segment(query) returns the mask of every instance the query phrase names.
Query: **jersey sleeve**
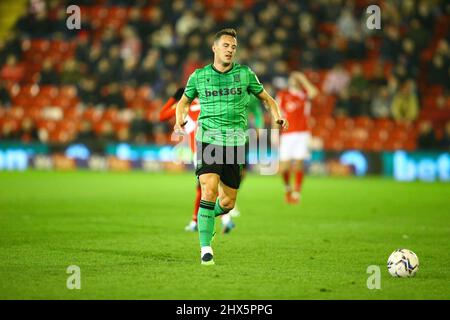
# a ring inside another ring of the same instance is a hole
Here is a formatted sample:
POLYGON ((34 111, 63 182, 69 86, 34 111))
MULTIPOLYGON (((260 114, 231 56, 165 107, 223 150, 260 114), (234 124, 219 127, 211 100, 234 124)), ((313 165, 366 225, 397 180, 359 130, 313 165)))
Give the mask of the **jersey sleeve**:
POLYGON ((188 99, 192 101, 194 99, 198 96, 197 83, 197 71, 194 71, 190 76, 187 83, 186 87, 184 91, 184 94, 188 99))
POLYGON ((264 89, 263 85, 260 82, 258 78, 254 72, 249 68, 248 69, 249 82, 248 86, 249 92, 255 95, 257 95, 261 93, 264 89))

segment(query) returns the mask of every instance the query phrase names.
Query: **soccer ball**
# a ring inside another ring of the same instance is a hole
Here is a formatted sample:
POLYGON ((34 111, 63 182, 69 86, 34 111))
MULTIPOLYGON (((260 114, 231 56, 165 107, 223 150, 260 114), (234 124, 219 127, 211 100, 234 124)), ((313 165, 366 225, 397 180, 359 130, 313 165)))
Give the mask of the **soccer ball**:
POLYGON ((398 249, 393 252, 389 257, 387 263, 387 267, 390 274, 394 277, 413 277, 418 270, 419 266, 419 259, 415 253, 407 249, 398 249))

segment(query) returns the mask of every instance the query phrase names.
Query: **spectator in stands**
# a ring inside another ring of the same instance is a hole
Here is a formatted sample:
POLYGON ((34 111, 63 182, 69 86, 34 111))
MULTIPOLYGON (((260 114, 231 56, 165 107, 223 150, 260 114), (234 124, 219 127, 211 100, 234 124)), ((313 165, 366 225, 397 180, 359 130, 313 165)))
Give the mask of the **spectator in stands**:
POLYGON ((156 6, 154 7, 153 7, 149 15, 148 19, 143 19, 145 34, 147 38, 147 40, 151 40, 152 39, 152 35, 155 31, 160 30, 165 20, 166 16, 164 12, 160 7, 156 6))
MULTIPOLYGON (((117 34, 117 31, 111 27, 106 27, 101 36, 100 41, 103 52, 104 53, 108 52, 111 47, 115 45, 119 45, 120 43, 120 39, 117 34)), ((128 28, 123 28, 126 29, 130 29, 128 28)), ((122 33, 124 32, 123 30, 122 33)))
POLYGON ((131 58, 135 60, 139 60, 141 56, 142 50, 142 44, 140 39, 136 36, 136 32, 130 27, 125 27, 122 31, 122 41, 120 45, 120 55, 122 59, 126 60, 131 58))
POLYGON ((93 144, 96 138, 94 131, 93 131, 91 122, 87 121, 88 120, 83 120, 81 123, 80 129, 78 133, 76 138, 76 142, 82 143, 89 146, 93 144))
POLYGON ((401 49, 400 42, 400 36, 399 31, 397 27, 393 25, 387 25, 385 34, 383 32, 383 41, 380 49, 382 58, 389 61, 395 61, 397 56, 401 49))
POLYGON ((18 61, 22 58, 22 40, 19 33, 12 31, 3 39, 0 39, 0 65, 1 65, 5 64, 9 55, 15 56, 18 61))
POLYGON ((43 63, 43 65, 39 78, 39 83, 42 85, 57 85, 59 82, 59 77, 58 73, 54 70, 52 61, 50 58, 46 58, 43 63))
POLYGON ((151 85, 152 84, 158 79, 158 73, 156 69, 156 64, 157 66, 159 56, 160 56, 158 51, 156 50, 151 50, 146 56, 143 60, 141 66, 138 71, 137 76, 138 83, 151 85))
POLYGON ((420 123, 418 135, 417 140, 419 149, 425 150, 429 150, 434 149, 438 146, 435 133, 431 121, 427 120, 428 121, 423 121, 420 123))
POLYGON ((418 74, 419 59, 415 45, 413 41, 409 38, 405 38, 402 42, 402 48, 399 54, 398 58, 398 62, 405 66, 406 73, 407 78, 415 78, 418 74))
POLYGON ((120 142, 129 142, 130 138, 130 132, 128 128, 128 127, 123 126, 125 127, 120 127, 118 131, 117 132, 117 141, 120 142))
POLYGON ((10 54, 7 58, 6 63, 1 69, 0 74, 1 78, 5 80, 17 83, 20 83, 24 77, 25 73, 25 69, 24 69, 23 65, 18 64, 16 56, 10 54))
POLYGON ((9 107, 11 104, 11 98, 9 92, 6 87, 6 85, 4 81, 0 79, 0 107, 9 107))
POLYGON ((135 86, 137 85, 136 79, 136 75, 138 71, 138 60, 132 57, 125 59, 123 71, 121 75, 121 82, 124 84, 135 86))
POLYGON ((200 22, 197 18, 192 10, 186 10, 177 22, 175 26, 177 34, 182 37, 184 37, 199 26, 200 22))
POLYGON ((447 121, 447 122, 444 129, 444 133, 442 139, 440 139, 439 144, 439 148, 448 152, 450 152, 450 121, 447 121))
POLYGON ((107 58, 103 58, 99 61, 95 74, 96 72, 97 84, 99 88, 101 88, 105 86, 113 79, 114 79, 113 74, 109 60, 107 58))
POLYGON ((100 59, 102 59, 102 49, 101 45, 97 44, 90 46, 90 48, 87 63, 89 71, 92 73, 96 73, 97 71, 97 67, 100 62, 100 59))
POLYGON ((443 58, 445 67, 446 67, 450 66, 450 47, 448 42, 447 39, 441 39, 438 43, 438 45, 436 49, 436 54, 438 54, 442 56, 443 58))
POLYGON ((369 82, 364 76, 362 72, 362 68, 360 64, 355 64, 352 68, 351 78, 349 86, 350 97, 353 103, 357 108, 352 112, 351 116, 365 116, 369 115, 369 82))
POLYGON ((348 8, 344 8, 341 12, 341 13, 337 21, 337 25, 338 31, 340 36, 342 36, 347 39, 353 38, 358 31, 359 25, 357 21, 353 15, 351 10, 348 8))
POLYGON ((89 57, 91 49, 91 45, 89 37, 87 34, 81 34, 77 39, 77 46, 75 52, 75 57, 78 61, 87 62, 89 59, 89 57))
POLYGON ((129 12, 128 19, 128 26, 132 28, 133 28, 140 39, 144 39, 147 34, 148 31, 144 22, 143 19, 140 8, 133 6, 129 12))
POLYGON ((19 138, 17 129, 16 128, 15 124, 10 121, 6 121, 1 127, 0 136, 2 139, 3 140, 16 140, 19 138))
POLYGON ((37 12, 35 16, 30 18, 29 28, 27 31, 30 36, 36 38, 46 38, 50 36, 53 31, 52 29, 53 25, 47 14, 46 10, 41 10, 43 11, 37 12))
POLYGON ((308 37, 301 52, 300 58, 301 68, 304 69, 317 69, 318 67, 318 63, 317 59, 319 50, 318 49, 317 43, 314 37, 310 36, 312 37, 308 37))
POLYGON ((98 133, 97 137, 100 143, 104 145, 111 143, 116 141, 116 136, 113 125, 110 121, 104 121, 101 126, 100 132, 98 133))
POLYGON ((112 76, 115 79, 119 78, 123 70, 123 61, 121 57, 120 56, 120 46, 116 45, 113 45, 109 50, 107 58, 110 65, 112 76))
POLYGON ((348 87, 340 92, 336 103, 335 110, 335 115, 338 117, 348 117, 355 113, 356 108, 353 102, 350 98, 348 87))
POLYGON ((157 48, 169 49, 174 46, 175 42, 174 30, 171 24, 165 23, 167 24, 162 25, 160 29, 152 33, 151 40, 152 45, 157 48))
POLYGON ((388 88, 384 86, 379 88, 378 91, 373 98, 371 102, 371 116, 375 118, 389 118, 391 115, 391 109, 390 109, 392 101, 388 88))
POLYGON ((64 84, 75 85, 79 83, 83 76, 82 75, 79 69, 79 65, 75 59, 72 58, 67 60, 64 64, 63 71, 62 71, 60 76, 61 80, 61 83, 64 84))
POLYGON ((429 41, 429 30, 426 30, 422 25, 422 24, 419 19, 415 18, 410 23, 410 29, 406 36, 411 39, 414 43, 414 46, 419 50, 423 50, 421 49, 425 48, 429 41))
POLYGON ((384 67, 383 63, 380 62, 376 64, 374 69, 373 76, 371 77, 369 83, 370 81, 371 91, 374 93, 376 93, 380 87, 385 86, 387 85, 388 81, 386 78, 384 71, 384 67))
POLYGON ((121 110, 125 108, 126 104, 125 105, 125 100, 120 90, 119 84, 116 82, 111 82, 106 88, 105 92, 102 96, 102 103, 104 103, 106 107, 119 109, 121 110))
POLYGON ((38 131, 32 119, 28 117, 22 120, 21 128, 20 129, 18 133, 18 136, 22 142, 27 143, 34 142, 39 140, 38 131))
POLYGON ((360 60, 365 58, 367 54, 367 50, 365 42, 361 31, 355 31, 355 33, 349 40, 348 38, 347 47, 346 58, 351 59, 355 59, 360 60))
MULTIPOLYGON (((345 53, 343 44, 342 39, 337 37, 333 37, 331 41, 331 46, 322 47, 319 51, 320 52, 319 59, 320 67, 328 69, 332 68, 335 64, 340 64, 344 61, 345 57, 345 53)), ((323 40, 327 42, 329 40, 323 40)))
POLYGON ((444 63, 444 59, 442 55, 438 53, 436 53, 433 57, 428 70, 428 81, 432 84, 438 85, 440 84, 442 85, 448 83, 450 80, 447 70, 447 69, 444 63))
POLYGON ((342 64, 336 64, 331 71, 327 72, 323 85, 323 91, 327 94, 334 94, 339 95, 342 91, 346 89, 350 81, 350 76, 348 72, 343 68, 342 64))
POLYGON ((93 77, 83 77, 83 78, 80 82, 77 87, 78 91, 78 96, 83 104, 86 105, 96 105, 99 103, 100 99, 100 95, 97 87, 96 82, 93 77))
POLYGON ((399 91, 393 98, 391 108, 391 112, 393 117, 396 121, 409 123, 413 121, 417 118, 418 114, 419 106, 417 96, 414 91, 414 84, 411 80, 407 80, 409 81, 404 82, 399 91))
POLYGON ((139 144, 142 144, 147 142, 147 136, 152 132, 152 128, 150 124, 144 117, 144 109, 136 109, 135 113, 134 118, 131 122, 130 127, 130 132, 132 141, 139 144))

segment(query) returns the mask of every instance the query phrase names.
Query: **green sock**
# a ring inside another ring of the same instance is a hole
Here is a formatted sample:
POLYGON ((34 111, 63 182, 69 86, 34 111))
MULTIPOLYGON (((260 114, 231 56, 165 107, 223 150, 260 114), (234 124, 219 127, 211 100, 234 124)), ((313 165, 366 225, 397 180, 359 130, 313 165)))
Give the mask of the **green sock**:
POLYGON ((219 198, 217 198, 214 209, 215 217, 220 216, 220 215, 228 213, 231 210, 226 209, 221 207, 219 203, 219 198))
POLYGON ((198 214, 198 226, 200 245, 202 247, 211 245, 211 241, 214 231, 215 218, 214 209, 215 204, 212 202, 201 200, 199 209, 198 214))

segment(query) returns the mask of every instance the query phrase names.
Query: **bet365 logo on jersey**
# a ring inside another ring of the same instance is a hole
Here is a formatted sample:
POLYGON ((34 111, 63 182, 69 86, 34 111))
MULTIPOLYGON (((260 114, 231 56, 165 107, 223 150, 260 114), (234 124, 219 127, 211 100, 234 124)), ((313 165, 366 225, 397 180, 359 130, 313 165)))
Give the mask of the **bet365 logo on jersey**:
POLYGON ((241 95, 242 93, 242 88, 238 87, 239 88, 227 88, 216 90, 205 90, 205 96, 207 97, 214 96, 218 96, 237 95, 241 95))

